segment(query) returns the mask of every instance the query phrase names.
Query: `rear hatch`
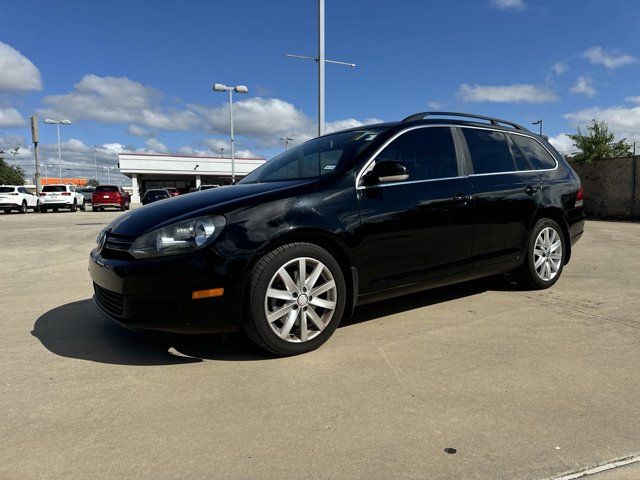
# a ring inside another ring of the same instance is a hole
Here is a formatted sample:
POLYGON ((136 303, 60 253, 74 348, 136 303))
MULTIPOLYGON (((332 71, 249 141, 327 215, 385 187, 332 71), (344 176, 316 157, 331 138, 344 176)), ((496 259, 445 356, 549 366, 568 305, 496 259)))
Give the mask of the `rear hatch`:
POLYGON ((44 185, 39 196, 44 197, 44 201, 51 201, 58 200, 63 201, 64 197, 70 196, 71 194, 64 185, 44 185))
POLYGON ((104 203, 113 204, 121 202, 121 195, 117 186, 98 186, 94 192, 92 196, 92 203, 104 203))
POLYGON ((0 203, 17 203, 16 197, 18 196, 15 187, 0 187, 0 203))

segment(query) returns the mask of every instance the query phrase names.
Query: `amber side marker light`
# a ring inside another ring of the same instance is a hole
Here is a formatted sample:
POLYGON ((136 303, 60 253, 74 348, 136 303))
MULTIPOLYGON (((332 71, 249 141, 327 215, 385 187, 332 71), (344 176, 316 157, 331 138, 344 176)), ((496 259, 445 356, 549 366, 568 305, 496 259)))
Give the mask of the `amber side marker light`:
POLYGON ((192 299, 194 300, 214 297, 218 297, 223 296, 224 292, 224 288, 216 288, 212 289, 202 290, 192 292, 192 299))

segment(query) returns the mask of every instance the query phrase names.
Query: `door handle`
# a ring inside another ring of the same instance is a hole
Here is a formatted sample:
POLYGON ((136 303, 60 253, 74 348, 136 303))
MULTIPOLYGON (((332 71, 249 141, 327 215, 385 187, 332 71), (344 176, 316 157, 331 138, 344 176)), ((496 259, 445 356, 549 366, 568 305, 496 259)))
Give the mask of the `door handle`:
POLYGON ((537 188, 531 185, 529 185, 525 187, 525 193, 529 195, 533 195, 537 192, 537 188))

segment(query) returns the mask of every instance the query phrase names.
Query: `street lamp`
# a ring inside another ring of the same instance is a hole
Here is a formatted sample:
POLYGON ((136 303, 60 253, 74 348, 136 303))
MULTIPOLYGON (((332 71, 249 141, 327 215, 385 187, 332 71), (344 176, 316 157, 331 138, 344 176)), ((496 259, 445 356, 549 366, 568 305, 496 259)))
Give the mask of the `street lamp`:
POLYGON ((108 179, 107 184, 111 184, 110 179, 110 171, 113 169, 115 169, 115 167, 102 167, 107 170, 108 179))
POLYGON ((55 124, 57 129, 58 151, 59 179, 62 184, 62 178, 61 155, 60 132, 59 125, 71 125, 71 121, 67 119, 45 119, 44 122, 46 124, 55 124))
POLYGON ((542 136, 543 132, 543 121, 542 119, 535 122, 532 122, 532 125, 539 125, 539 135, 542 136))
POLYGON ((219 149, 221 153, 221 158, 225 157, 224 156, 224 153, 225 147, 223 146, 222 145, 219 149))
POLYGON ((289 141, 293 141, 295 139, 285 136, 286 137, 281 137, 279 138, 285 142, 285 150, 289 149, 288 148, 289 141))
POLYGON ((227 91, 229 94, 229 104, 230 126, 231 159, 232 177, 232 184, 235 184, 235 159, 234 136, 233 107, 233 99, 232 94, 233 92, 245 94, 248 93, 248 88, 243 85, 233 86, 233 87, 218 83, 213 86, 213 91, 220 92, 227 91))

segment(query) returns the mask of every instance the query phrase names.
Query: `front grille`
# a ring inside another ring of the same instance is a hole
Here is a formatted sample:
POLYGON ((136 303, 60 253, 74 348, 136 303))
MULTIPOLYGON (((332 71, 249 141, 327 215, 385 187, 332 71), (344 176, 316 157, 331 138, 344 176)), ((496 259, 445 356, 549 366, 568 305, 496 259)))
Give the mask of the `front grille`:
POLYGON ((113 258, 130 259, 134 257, 128 252, 135 239, 130 237, 116 236, 112 234, 108 234, 101 254, 106 258, 113 258))
POLYGON ((94 283, 95 300, 101 308, 112 316, 120 317, 123 315, 124 307, 124 295, 105 289, 94 283))

